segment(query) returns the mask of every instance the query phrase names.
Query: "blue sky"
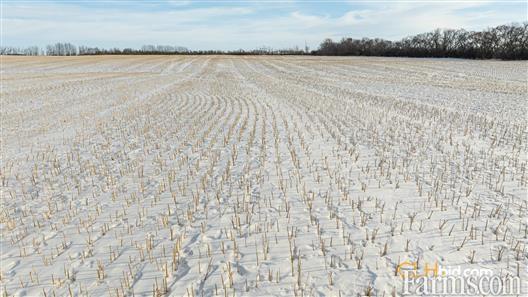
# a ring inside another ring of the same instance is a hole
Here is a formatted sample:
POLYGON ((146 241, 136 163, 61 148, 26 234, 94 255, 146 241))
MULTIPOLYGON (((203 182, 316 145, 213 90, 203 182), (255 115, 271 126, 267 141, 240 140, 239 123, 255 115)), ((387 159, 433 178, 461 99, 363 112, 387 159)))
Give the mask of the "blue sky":
POLYGON ((470 30, 477 30, 506 23, 527 21, 527 1, 457 1, 445 0, 423 1, 347 1, 315 0, 209 1, 158 0, 152 1, 110 1, 106 0, 78 1, 57 0, 53 1, 39 0, 26 1, 2 0, 2 44, 13 46, 43 45, 64 40, 79 45, 107 47, 129 47, 138 48, 145 44, 160 44, 184 46, 193 49, 252 49, 264 46, 276 48, 303 47, 305 42, 313 49, 325 38, 339 39, 343 37, 376 37, 396 39, 438 28, 464 28, 470 30))

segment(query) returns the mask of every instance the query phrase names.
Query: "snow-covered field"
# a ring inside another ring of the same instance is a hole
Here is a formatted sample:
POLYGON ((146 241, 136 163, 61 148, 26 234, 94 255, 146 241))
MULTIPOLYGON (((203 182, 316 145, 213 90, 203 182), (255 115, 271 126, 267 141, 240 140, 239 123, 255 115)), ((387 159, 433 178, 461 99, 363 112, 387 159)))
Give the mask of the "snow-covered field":
POLYGON ((209 296, 214 295, 233 296, 298 295, 316 296, 399 295, 404 288, 397 264, 417 261, 418 271, 437 262, 443 267, 491 269, 496 276, 520 276, 523 292, 527 292, 527 144, 527 62, 435 59, 278 57, 107 56, 103 57, 2 57, 1 122, 1 291, 7 296, 209 296))

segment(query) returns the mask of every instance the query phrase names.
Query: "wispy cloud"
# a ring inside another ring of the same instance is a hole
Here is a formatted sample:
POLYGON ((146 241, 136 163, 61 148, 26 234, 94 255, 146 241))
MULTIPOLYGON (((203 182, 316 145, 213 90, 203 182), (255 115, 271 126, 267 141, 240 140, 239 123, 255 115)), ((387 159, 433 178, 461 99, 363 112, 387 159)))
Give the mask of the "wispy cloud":
POLYGON ((198 1, 135 2, 126 3, 121 1, 103 5, 93 2, 7 2, 3 4, 2 35, 4 44, 24 46, 34 44, 41 45, 58 41, 69 41, 79 44, 103 46, 138 47, 146 43, 182 45, 192 48, 221 49, 253 48, 264 45, 280 48, 301 45, 306 41, 313 47, 326 37, 339 38, 346 36, 357 37, 378 37, 394 39, 440 27, 479 29, 504 23, 526 21, 526 2, 497 3, 493 2, 384 2, 367 3, 363 2, 303 2, 298 1, 284 2, 269 1, 245 2, 208 2, 198 1))

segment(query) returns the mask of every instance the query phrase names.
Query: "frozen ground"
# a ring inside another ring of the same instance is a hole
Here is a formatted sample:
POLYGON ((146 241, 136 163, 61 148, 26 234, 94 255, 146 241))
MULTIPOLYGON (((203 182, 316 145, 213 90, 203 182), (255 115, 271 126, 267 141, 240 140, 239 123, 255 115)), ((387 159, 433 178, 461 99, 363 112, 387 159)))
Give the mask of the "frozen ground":
POLYGON ((1 124, 1 291, 8 296, 148 296, 273 295, 354 296, 366 294, 389 296, 402 290, 402 279, 394 273, 399 262, 419 260, 418 267, 437 261, 442 265, 492 269, 497 275, 520 275, 526 292, 527 250, 527 62, 379 58, 115 56, 111 57, 2 57, 1 124))

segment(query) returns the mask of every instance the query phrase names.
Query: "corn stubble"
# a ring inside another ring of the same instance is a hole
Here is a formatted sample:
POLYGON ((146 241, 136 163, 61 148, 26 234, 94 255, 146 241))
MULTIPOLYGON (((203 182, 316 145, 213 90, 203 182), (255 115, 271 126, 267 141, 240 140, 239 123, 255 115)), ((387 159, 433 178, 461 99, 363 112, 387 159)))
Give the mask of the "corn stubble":
POLYGON ((403 260, 416 261, 419 267, 433 263, 491 268, 501 274, 525 275, 528 237, 527 214, 527 134, 524 73, 521 62, 453 61, 374 58, 224 57, 122 57, 36 58, 4 57, 1 121, 2 127, 1 289, 3 295, 80 296, 197 296, 273 295, 392 296, 402 287, 396 266, 403 260))

